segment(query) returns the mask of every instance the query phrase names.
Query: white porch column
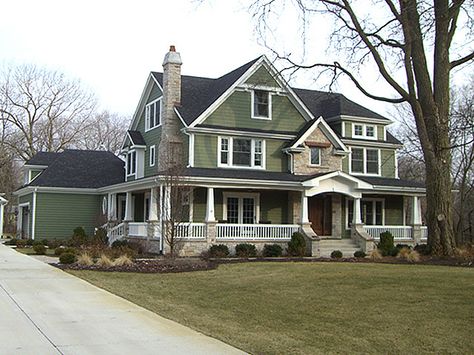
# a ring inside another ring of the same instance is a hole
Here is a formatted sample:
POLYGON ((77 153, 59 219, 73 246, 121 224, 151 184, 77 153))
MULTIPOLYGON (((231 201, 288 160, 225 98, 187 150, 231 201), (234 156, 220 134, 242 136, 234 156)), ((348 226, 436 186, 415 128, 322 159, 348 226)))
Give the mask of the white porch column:
POLYGON ((301 222, 302 224, 306 224, 309 223, 308 210, 308 198, 309 197, 305 196, 305 192, 302 192, 301 205, 302 210, 301 213, 301 222))
POLYGON ((207 191, 207 198, 206 213, 206 217, 205 221, 208 222, 215 222, 214 202, 214 188, 208 186, 207 191))
POLYGON ((418 196, 413 196, 412 209, 412 221, 414 225, 421 225, 421 205, 418 196))
POLYGON ((126 194, 126 198, 125 215, 125 221, 129 221, 129 222, 133 220, 132 217, 132 194, 131 192, 127 192, 126 194))
POLYGON ((149 213, 148 220, 151 221, 158 221, 158 198, 159 198, 157 189, 158 188, 154 187, 150 189, 150 200, 149 213))
POLYGON ((108 219, 109 221, 116 220, 116 194, 114 193, 109 193, 108 196, 108 219))
POLYGON ((354 198, 354 202, 353 209, 354 213, 353 214, 353 225, 362 224, 361 215, 361 198, 354 198))

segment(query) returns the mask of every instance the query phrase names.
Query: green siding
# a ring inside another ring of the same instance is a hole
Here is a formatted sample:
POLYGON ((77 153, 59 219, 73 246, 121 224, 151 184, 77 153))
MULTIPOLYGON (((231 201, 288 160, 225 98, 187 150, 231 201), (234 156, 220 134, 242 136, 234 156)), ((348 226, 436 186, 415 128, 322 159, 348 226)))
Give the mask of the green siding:
POLYGON ((385 225, 403 225, 403 196, 385 196, 385 225))
POLYGON ((272 96, 272 119, 268 120, 251 118, 251 92, 236 91, 209 116, 203 123, 209 125, 223 126, 231 128, 240 128, 292 132, 296 133, 302 128, 305 123, 304 119, 289 100, 287 96, 272 96))
POLYGON ((342 160, 342 171, 346 173, 349 173, 349 162, 350 156, 348 153, 348 155, 343 157, 342 160))
POLYGON ((267 69, 263 66, 261 66, 246 82, 246 84, 253 85, 258 85, 276 87, 280 87, 280 86, 275 79, 267 69))
POLYGON ((31 179, 33 179, 39 175, 43 170, 31 170, 31 179))
POLYGON ((394 178, 396 177, 395 170, 395 150, 383 149, 381 151, 381 174, 383 177, 394 178))
POLYGON ((376 126, 377 132, 377 138, 379 141, 383 141, 384 139, 384 126, 380 125, 378 125, 376 126))
MULTIPOLYGON (((193 222, 204 222, 206 214, 207 194, 207 188, 195 188, 193 191, 193 222)), ((223 219, 223 214, 222 201, 223 199, 222 190, 216 189, 214 191, 214 200, 215 204, 214 208, 215 212, 215 217, 218 221, 223 219)))
POLYGON ((288 156, 281 151, 285 146, 286 143, 284 141, 267 139, 266 142, 266 171, 288 172, 288 160, 287 162, 288 156))
POLYGON ((343 122, 344 126, 345 124, 344 130, 345 128, 345 138, 352 138, 352 123, 350 122, 343 122))
POLYGON ((67 194, 59 193, 37 193, 36 230, 35 239, 70 238, 75 227, 82 226, 88 235, 91 235, 98 224, 101 216, 101 196, 95 195, 67 194))

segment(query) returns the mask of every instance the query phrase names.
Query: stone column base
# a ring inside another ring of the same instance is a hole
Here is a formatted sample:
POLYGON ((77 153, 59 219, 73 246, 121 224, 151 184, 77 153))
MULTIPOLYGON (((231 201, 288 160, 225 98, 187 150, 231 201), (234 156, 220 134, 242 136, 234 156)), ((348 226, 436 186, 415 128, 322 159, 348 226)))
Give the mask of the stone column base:
POLYGON ((412 236, 414 244, 415 245, 420 244, 421 242, 422 233, 421 230, 421 226, 420 224, 416 224, 412 226, 412 236))
POLYGON ((211 221, 213 222, 206 222, 207 230, 207 242, 208 246, 211 246, 212 244, 216 244, 217 230, 216 226, 217 222, 215 221, 211 221))

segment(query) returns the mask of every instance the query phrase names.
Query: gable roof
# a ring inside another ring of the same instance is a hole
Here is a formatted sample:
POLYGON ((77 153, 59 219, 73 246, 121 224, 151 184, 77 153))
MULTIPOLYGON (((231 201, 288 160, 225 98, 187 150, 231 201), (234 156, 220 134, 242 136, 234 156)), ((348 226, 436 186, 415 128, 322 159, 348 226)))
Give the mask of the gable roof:
MULTIPOLYGON (((254 64, 262 57, 259 57, 220 77, 215 79, 201 77, 181 75, 181 106, 177 107, 177 110, 186 123, 189 125, 198 117, 215 101, 226 91, 254 64)), ((159 72, 152 72, 152 74, 161 86, 163 86, 163 73, 159 72)))
POLYGON ((54 162, 60 153, 52 152, 38 152, 30 159, 24 164, 26 165, 39 166, 47 166, 54 162))
POLYGON ((372 118, 384 120, 389 123, 391 120, 348 99, 343 95, 339 93, 335 93, 304 89, 294 88, 294 91, 308 108, 316 118, 317 117, 321 116, 326 119, 333 117, 342 115, 359 117, 372 118))
MULTIPOLYGON (((112 153, 105 151, 79 150, 65 150, 60 153, 56 153, 56 158, 46 169, 27 186, 61 187, 64 188, 97 188, 119 183, 124 181, 124 162, 112 153)), ((44 154, 37 153, 41 156, 44 154)))
POLYGON ((127 131, 129 137, 133 145, 146 145, 146 143, 140 131, 136 131, 131 130, 127 131))

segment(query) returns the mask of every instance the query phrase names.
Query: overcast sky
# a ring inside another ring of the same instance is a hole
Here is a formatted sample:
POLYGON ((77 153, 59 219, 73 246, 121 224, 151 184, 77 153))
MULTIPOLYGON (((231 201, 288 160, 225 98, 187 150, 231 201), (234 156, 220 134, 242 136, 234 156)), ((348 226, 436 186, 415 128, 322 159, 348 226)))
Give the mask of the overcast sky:
MULTIPOLYGON (((217 77, 263 54, 270 55, 255 33, 255 23, 245 5, 238 0, 206 1, 202 3, 193 0, 151 1, 142 0, 126 1, 85 0, 77 1, 50 0, 0 0, 2 14, 0 22, 0 64, 32 63, 64 72, 69 76, 80 79, 82 83, 96 93, 103 108, 126 115, 134 113, 149 71, 162 71, 162 60, 170 45, 174 44, 181 54, 183 62, 182 74, 199 76, 217 77)), ((367 99, 347 81, 340 84, 336 89, 352 99, 382 114, 388 114, 392 111, 388 105, 367 99)), ((285 36, 278 37, 277 42, 290 50, 300 38, 296 38, 296 28, 282 16, 280 26, 287 29, 285 36)), ((321 89, 316 81, 301 74, 291 85, 313 89, 321 89)), ((312 40, 312 52, 323 56, 326 43, 312 40)), ((319 22, 315 28, 324 38, 329 24, 319 22)), ((373 88, 378 87, 377 75, 367 72, 373 79, 373 88)))

